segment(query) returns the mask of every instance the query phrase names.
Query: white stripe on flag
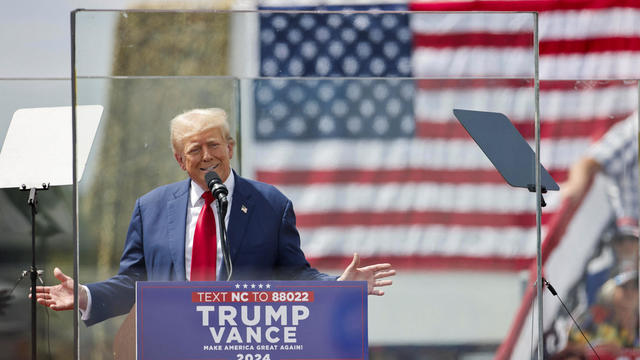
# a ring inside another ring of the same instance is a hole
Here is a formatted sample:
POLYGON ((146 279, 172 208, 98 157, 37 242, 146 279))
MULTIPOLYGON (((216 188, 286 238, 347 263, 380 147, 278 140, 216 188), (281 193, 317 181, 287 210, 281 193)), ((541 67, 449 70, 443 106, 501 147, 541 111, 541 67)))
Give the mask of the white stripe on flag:
POLYGON ((622 53, 614 52, 606 52, 602 53, 576 54, 563 55, 543 56, 540 59, 540 78, 543 79, 614 79, 637 78, 640 74, 640 52, 626 52, 622 53))
POLYGON ((412 58, 412 68, 414 77, 425 77, 442 78, 444 73, 448 77, 512 77, 533 78, 534 70, 534 61, 533 48, 529 49, 516 48, 500 49, 484 47, 463 47, 442 49, 428 48, 415 48, 412 58))
POLYGON ((534 21, 533 14, 529 13, 449 13, 445 14, 441 13, 415 13, 410 16, 410 25, 413 31, 417 33, 440 34, 457 34, 471 32, 515 33, 531 32, 533 42, 533 35, 534 21))
POLYGON ((640 36, 640 10, 636 9, 620 8, 612 8, 608 9, 595 9, 579 11, 555 11, 545 12, 539 19, 539 32, 541 41, 560 39, 560 40, 594 38, 602 37, 621 36, 640 36))
MULTIPOLYGON (((470 137, 468 140, 458 140, 437 139, 426 141, 405 139, 389 140, 373 140, 347 141, 338 139, 309 141, 303 142, 280 140, 265 142, 256 142, 255 155, 262 160, 256 165, 258 171, 301 170, 321 169, 325 170, 348 169, 404 169, 408 167, 436 169, 466 169, 471 170, 494 169, 492 164, 473 141, 470 137)), ((541 140, 541 155, 543 164, 547 169, 568 168, 578 155, 588 147, 590 139, 541 140)))
MULTIPOLYGON (((356 184, 332 184, 291 186, 283 185, 278 188, 290 198, 295 199, 294 205, 296 213, 339 211, 373 211, 377 212, 394 211, 423 210, 446 211, 511 213, 516 212, 535 212, 536 200, 534 195, 525 189, 513 188, 505 184, 463 184, 459 185, 431 183, 408 183, 404 184, 384 184, 378 185, 356 184)), ((544 211, 552 211, 558 202, 552 202, 546 207, 544 211)))
POLYGON ((516 227, 496 229, 489 227, 426 226, 415 226, 389 227, 325 227, 313 229, 300 228, 304 253, 309 257, 342 256, 356 252, 366 257, 374 255, 405 256, 438 255, 484 257, 488 256, 509 257, 530 257, 535 255, 535 229, 525 229, 516 227))
MULTIPOLYGON (((431 122, 449 122, 453 115, 450 109, 461 108, 499 112, 506 114, 512 122, 532 121, 534 116, 534 88, 484 88, 480 87, 472 89, 439 89, 419 90, 416 96, 415 113, 417 119, 427 119, 431 122)), ((546 120, 553 121, 565 119, 580 120, 586 120, 594 116, 609 116, 620 113, 631 112, 635 110, 637 97, 637 88, 633 86, 614 86, 601 88, 589 89, 589 82, 581 83, 576 82, 575 86, 579 90, 553 90, 540 92, 540 100, 541 116, 546 120)))

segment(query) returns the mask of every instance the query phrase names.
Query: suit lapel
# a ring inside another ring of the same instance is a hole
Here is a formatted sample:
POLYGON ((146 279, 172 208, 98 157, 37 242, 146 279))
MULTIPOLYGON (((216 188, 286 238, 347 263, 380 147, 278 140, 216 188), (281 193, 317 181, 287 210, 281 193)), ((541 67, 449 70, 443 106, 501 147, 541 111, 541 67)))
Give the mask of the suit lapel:
POLYGON ((232 264, 236 258, 243 242, 245 241, 244 235, 250 219, 254 212, 252 194, 251 188, 246 180, 234 173, 235 179, 235 185, 229 221, 229 225, 227 231, 228 241, 230 245, 232 264))
POLYGON ((186 222, 186 214, 189 197, 189 192, 190 180, 186 180, 180 184, 180 186, 173 194, 173 198, 169 198, 167 205, 167 227, 168 231, 167 238, 173 262, 175 264, 176 280, 186 280, 185 267, 185 244, 186 222))

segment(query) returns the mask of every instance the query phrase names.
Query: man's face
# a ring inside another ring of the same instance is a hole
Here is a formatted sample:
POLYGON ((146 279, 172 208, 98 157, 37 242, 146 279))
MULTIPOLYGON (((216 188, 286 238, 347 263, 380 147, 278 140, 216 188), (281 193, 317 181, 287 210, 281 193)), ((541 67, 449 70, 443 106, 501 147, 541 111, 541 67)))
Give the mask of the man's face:
POLYGON ((207 187, 204 177, 207 172, 214 171, 219 175, 223 182, 225 182, 231 171, 230 161, 233 154, 233 145, 224 138, 221 127, 216 127, 200 131, 186 137, 182 141, 183 149, 182 154, 174 154, 181 168, 187 172, 192 180, 193 180, 206 191, 207 187))

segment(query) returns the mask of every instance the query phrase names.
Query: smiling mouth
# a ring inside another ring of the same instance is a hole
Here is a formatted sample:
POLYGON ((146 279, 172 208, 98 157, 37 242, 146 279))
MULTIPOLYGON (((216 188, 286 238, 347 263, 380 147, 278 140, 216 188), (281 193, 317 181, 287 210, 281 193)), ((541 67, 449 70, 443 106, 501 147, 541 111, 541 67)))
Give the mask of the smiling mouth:
POLYGON ((214 171, 219 165, 218 163, 217 165, 213 165, 209 167, 205 168, 200 168, 201 171, 205 171, 209 172, 210 171, 214 171))

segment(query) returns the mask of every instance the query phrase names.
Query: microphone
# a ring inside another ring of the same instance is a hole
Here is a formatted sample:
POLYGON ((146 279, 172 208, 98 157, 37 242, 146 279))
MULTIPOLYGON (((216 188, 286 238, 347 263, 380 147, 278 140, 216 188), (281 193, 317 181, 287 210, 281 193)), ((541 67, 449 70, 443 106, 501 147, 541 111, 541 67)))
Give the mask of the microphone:
POLYGON ((209 191, 211 191, 215 199, 217 199, 221 207, 225 205, 225 210, 226 208, 228 191, 226 187, 217 173, 213 171, 205 173, 205 181, 208 187, 209 191))
POLYGON ((219 216, 218 219, 220 230, 220 241, 222 248, 223 260, 227 274, 227 281, 229 281, 232 275, 233 269, 230 254, 230 250, 226 232, 225 219, 228 203, 227 194, 228 196, 228 190, 217 173, 213 171, 205 173, 205 181, 214 198, 218 200, 218 212, 219 216))

